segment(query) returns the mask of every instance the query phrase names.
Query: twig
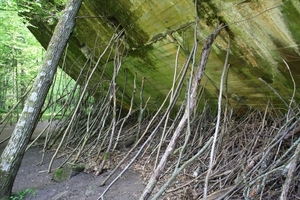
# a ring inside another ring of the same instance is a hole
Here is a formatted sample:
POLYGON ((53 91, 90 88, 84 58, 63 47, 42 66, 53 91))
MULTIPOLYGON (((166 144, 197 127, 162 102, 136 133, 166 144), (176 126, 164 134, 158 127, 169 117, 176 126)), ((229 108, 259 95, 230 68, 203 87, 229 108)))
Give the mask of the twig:
POLYGON ((290 74, 291 80, 292 78, 293 86, 293 93, 289 104, 287 116, 287 122, 291 113, 290 112, 292 111, 292 107, 291 107, 294 102, 294 99, 296 91, 296 84, 291 71, 288 64, 287 64, 285 60, 283 60, 290 74))
MULTIPOLYGON (((122 123, 118 132, 118 136, 117 134, 115 145, 113 149, 115 149, 117 147, 120 135, 123 127, 125 123, 128 119, 132 113, 133 103, 134 105, 134 99, 136 91, 136 73, 134 74, 133 87, 132 96, 131 98, 130 105, 127 115, 123 118, 122 123)), ((127 69, 125 72, 126 77, 125 82, 128 82, 127 81, 127 69)), ((125 89, 126 83, 125 84, 123 92, 124 91, 125 93, 125 89)), ((122 99, 124 95, 123 93, 122 97, 122 99)), ((123 101, 122 102, 123 104, 123 101)))
POLYGON ((221 111, 223 87, 223 82, 226 70, 228 63, 228 59, 230 52, 230 40, 228 40, 228 45, 226 57, 222 73, 220 82, 220 86, 218 104, 218 110, 217 121, 215 129, 214 138, 211 150, 210 159, 209 165, 206 178, 205 178, 204 197, 202 198, 206 199, 207 197, 208 187, 208 183, 209 179, 214 163, 215 154, 214 156, 215 147, 218 135, 221 117, 222 109, 221 111))
MULTIPOLYGON (((163 130, 161 136, 160 142, 158 146, 158 148, 154 165, 154 169, 156 168, 160 153, 160 150, 164 140, 165 140, 166 132, 169 119, 169 113, 166 118, 163 130)), ((172 87, 171 87, 170 104, 173 101, 175 85, 176 81, 177 72, 178 64, 178 60, 180 49, 180 45, 178 45, 178 48, 176 53, 175 62, 174 72, 173 79, 172 87)))
MULTIPOLYGON (((150 121, 144 132, 140 138, 135 144, 127 153, 123 158, 112 171, 102 182, 100 185, 102 186, 105 185, 106 181, 114 174, 121 165, 128 157, 138 145, 146 134, 150 127, 156 119, 163 108, 164 104, 165 104, 170 94, 170 92, 169 92, 164 101, 160 107, 150 121)), ((132 162, 133 162, 146 145, 146 143, 148 143, 150 141, 157 131, 159 126, 162 122, 165 116, 163 116, 161 120, 156 127, 156 129, 152 131, 152 132, 148 138, 143 144, 140 148, 140 149, 136 155, 132 160, 132 162)), ((130 163, 129 162, 128 167, 132 164, 130 163)))
POLYGON ((25 151, 26 151, 40 138, 43 133, 44 135, 44 133, 48 128, 50 125, 50 123, 48 123, 45 127, 38 135, 30 144, 28 144, 25 151))
POLYGON ((288 167, 289 169, 285 182, 282 188, 281 197, 280 195, 280 200, 286 200, 287 198, 287 197, 291 182, 293 180, 294 176, 294 175, 299 158, 300 154, 300 142, 297 146, 297 147, 293 156, 294 157, 291 161, 286 167, 286 168, 288 167))
POLYGON ((116 127, 117 121, 116 123, 117 111, 117 99, 116 95, 117 91, 116 86, 116 80, 119 73, 119 71, 122 65, 121 59, 119 53, 119 44, 121 33, 123 32, 119 33, 116 39, 117 39, 116 50, 114 61, 114 70, 113 77, 111 81, 111 91, 110 98, 112 98, 113 102, 113 113, 111 125, 111 133, 108 145, 99 168, 98 173, 101 173, 103 169, 107 157, 113 144, 114 134, 115 136, 116 127))
MULTIPOLYGON (((21 97, 17 103, 10 109, 8 113, 6 113, 5 117, 0 121, 0 125, 4 123, 4 122, 17 107, 24 99, 28 93, 29 93, 32 88, 32 84, 21 97)), ((2 130, 0 133, 1 135, 2 130)))
POLYGON ((258 78, 258 80, 259 80, 268 86, 274 93, 284 104, 288 109, 289 107, 289 106, 286 102, 276 90, 269 84, 264 80, 262 78, 258 78))
POLYGON ((158 199, 170 184, 174 181, 178 174, 182 172, 182 170, 186 168, 189 165, 205 151, 209 146, 212 142, 213 141, 213 137, 211 137, 201 149, 198 153, 184 163, 182 164, 180 168, 176 168, 179 166, 177 166, 173 172, 172 176, 170 178, 160 189, 153 197, 152 200, 158 199))
MULTIPOLYGON (((165 115, 156 127, 156 128, 142 145, 139 150, 132 159, 122 171, 112 182, 105 190, 98 199, 98 200, 103 199, 105 194, 116 181, 120 178, 136 159, 140 154, 144 148, 146 146, 156 133, 159 126, 162 122, 163 120, 166 116, 166 113, 165 115)), ((108 179, 113 175, 123 162, 127 159, 130 154, 136 147, 140 142, 145 135, 152 124, 160 112, 169 96, 170 92, 169 93, 165 99, 161 106, 154 117, 152 118, 143 134, 139 140, 130 150, 125 156, 118 164, 114 169, 101 184, 102 187, 108 179)))
POLYGON ((145 200, 149 198, 158 180, 158 179, 162 172, 170 154, 174 151, 177 140, 187 121, 188 113, 192 113, 190 111, 195 108, 196 99, 195 98, 197 95, 198 88, 204 72, 210 51, 210 49, 216 37, 220 31, 219 27, 217 27, 211 35, 209 35, 203 47, 200 62, 197 71, 196 76, 194 76, 192 88, 190 96, 190 107, 186 108, 185 112, 176 129, 167 148, 160 161, 156 169, 152 175, 146 187, 143 192, 142 197, 141 195, 140 199, 145 200))
MULTIPOLYGON (((84 87, 83 91, 79 99, 79 101, 75 109, 70 122, 66 130, 65 131, 60 143, 57 148, 54 154, 51 159, 50 164, 49 162, 48 173, 50 173, 51 172, 51 168, 55 158, 56 157, 59 150, 62 145, 65 138, 72 124, 72 122, 75 118, 77 112, 80 106, 80 103, 84 96, 87 89, 88 83, 86 83, 84 87)), ((111 39, 109 43, 106 47, 105 49, 99 58, 96 65, 94 67, 88 78, 88 82, 91 79, 93 74, 97 68, 99 63, 101 59, 108 50, 114 40, 115 40, 116 36, 114 35, 111 39)))

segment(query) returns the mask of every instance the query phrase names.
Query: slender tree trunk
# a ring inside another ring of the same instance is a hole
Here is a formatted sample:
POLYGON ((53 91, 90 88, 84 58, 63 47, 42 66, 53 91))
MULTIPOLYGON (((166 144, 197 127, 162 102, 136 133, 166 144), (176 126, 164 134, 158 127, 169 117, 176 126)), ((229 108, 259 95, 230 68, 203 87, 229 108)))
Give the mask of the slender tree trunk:
POLYGON ((56 72, 59 60, 66 45, 70 35, 75 25, 75 17, 80 7, 82 0, 69 0, 63 13, 55 29, 47 50, 41 69, 34 83, 32 90, 27 99, 19 120, 7 145, 0 158, 0 200, 5 199, 9 199, 15 178, 18 171, 28 143, 35 128, 35 126, 38 121, 39 115, 50 87, 53 81, 53 77, 56 72))
MULTIPOLYGON (((25 94, 26 90, 26 86, 24 80, 24 79, 26 75, 24 71, 25 70, 21 68, 21 84, 20 82, 21 88, 20 90, 21 94, 21 100, 22 98, 22 96, 25 94)), ((24 99, 23 101, 22 99, 21 105, 21 108, 24 108, 25 103, 25 98, 23 98, 24 99)), ((19 102, 19 99, 18 100, 19 102)))
MULTIPOLYGON (((5 82, 6 76, 5 78, 4 73, 0 73, 0 110, 5 110, 6 108, 5 102, 6 96, 6 84, 5 86, 6 80, 5 82)), ((0 115, 0 121, 2 120, 1 117, 1 112, 0 115)))
MULTIPOLYGON (((15 92, 16 102, 18 102, 19 98, 19 86, 18 82, 19 84, 18 80, 19 78, 18 75, 19 77, 18 70, 18 59, 17 61, 18 56, 17 55, 18 51, 16 49, 15 52, 16 55, 15 56, 16 58, 14 59, 15 67, 15 92)), ((17 113, 17 121, 19 118, 19 105, 16 110, 17 111, 16 115, 17 113)))

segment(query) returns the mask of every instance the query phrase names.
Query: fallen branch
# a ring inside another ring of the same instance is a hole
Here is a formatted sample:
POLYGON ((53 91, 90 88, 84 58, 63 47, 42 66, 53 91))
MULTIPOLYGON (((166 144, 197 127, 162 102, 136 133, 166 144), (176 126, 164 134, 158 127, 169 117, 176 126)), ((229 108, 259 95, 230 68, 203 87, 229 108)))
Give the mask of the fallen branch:
POLYGON ((189 160, 182 164, 180 168, 175 168, 171 177, 170 178, 160 189, 153 197, 152 199, 158 199, 166 189, 175 179, 179 173, 180 173, 197 158, 209 147, 213 140, 213 137, 211 137, 201 149, 198 153, 191 158, 189 160))
POLYGON ((149 198, 162 172, 170 154, 174 151, 177 140, 179 136, 186 124, 188 116, 188 113, 193 113, 194 107, 195 109, 196 98, 198 90, 206 65, 212 44, 219 33, 221 30, 219 25, 213 32, 211 35, 209 35, 202 49, 202 53, 199 65, 197 71, 196 75, 193 79, 192 87, 189 96, 190 94, 190 107, 186 107, 186 108, 185 112, 174 133, 172 138, 156 169, 152 175, 146 187, 143 192, 142 197, 141 195, 140 199, 144 200, 149 198))
POLYGON ((204 195, 204 199, 206 199, 207 198, 208 184, 209 179, 212 169, 214 165, 215 153, 215 147, 218 135, 220 124, 221 118, 221 114, 222 110, 221 110, 223 91, 223 84, 224 78, 228 63, 228 59, 230 51, 230 40, 228 40, 228 45, 226 57, 222 73, 220 83, 219 95, 218 102, 218 110, 217 121, 215 129, 214 138, 211 150, 210 156, 210 160, 208 169, 207 174, 205 180, 204 195))
POLYGON ((290 186, 292 179, 293 181, 295 171, 296 169, 300 154, 300 142, 297 146, 296 150, 294 154, 294 158, 292 160, 286 167, 287 168, 289 168, 289 170, 284 184, 282 188, 281 197, 280 195, 280 200, 286 200, 288 195, 288 193, 290 186))

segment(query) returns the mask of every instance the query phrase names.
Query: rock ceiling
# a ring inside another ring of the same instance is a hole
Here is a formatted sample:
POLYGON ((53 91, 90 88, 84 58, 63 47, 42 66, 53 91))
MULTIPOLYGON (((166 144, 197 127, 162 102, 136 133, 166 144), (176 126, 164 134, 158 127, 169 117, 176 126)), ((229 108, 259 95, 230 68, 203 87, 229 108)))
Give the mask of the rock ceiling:
MULTIPOLYGON (((299 50, 300 36, 300 4, 299 0, 198 0, 196 7, 192 0, 84 0, 76 21, 76 27, 69 42, 67 53, 67 63, 65 71, 76 79, 85 65, 87 59, 97 60, 107 46, 111 37, 119 30, 124 30, 123 43, 126 47, 124 51, 126 55, 123 59, 122 66, 117 79, 118 86, 123 87, 125 80, 125 72, 127 77, 127 104, 132 91, 134 75, 136 74, 137 95, 144 81, 144 99, 150 98, 150 103, 162 101, 172 86, 176 54, 179 47, 178 66, 182 67, 194 43, 195 18, 198 14, 199 20, 196 36, 199 43, 197 55, 200 56, 202 44, 218 23, 222 23, 226 25, 217 38, 213 46, 203 79, 201 83, 205 90, 203 97, 216 103, 219 90, 220 79, 225 59, 229 38, 231 44, 229 60, 230 65, 228 73, 227 94, 232 106, 245 104, 263 108, 269 100, 277 108, 286 108, 279 95, 288 103, 293 94, 294 88, 293 79, 300 88, 300 54, 299 50)), ((29 28, 42 45, 46 48, 53 31, 53 25, 32 18, 31 23, 36 26, 29 28)), ((106 53, 100 62, 90 85, 96 84, 104 72, 106 77, 112 77, 114 61, 113 56, 106 53)), ((299 100, 299 93, 296 89, 296 100, 299 100)))

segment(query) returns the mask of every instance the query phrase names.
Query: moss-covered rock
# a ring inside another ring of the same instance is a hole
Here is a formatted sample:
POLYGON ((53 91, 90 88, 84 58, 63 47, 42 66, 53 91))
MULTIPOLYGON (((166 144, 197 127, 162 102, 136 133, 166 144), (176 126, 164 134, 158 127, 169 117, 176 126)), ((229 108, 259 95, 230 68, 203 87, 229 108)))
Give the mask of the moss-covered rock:
POLYGON ((84 170, 84 166, 80 164, 66 164, 61 168, 56 170, 52 175, 52 180, 58 182, 62 182, 68 180, 72 177, 76 175, 84 170))

